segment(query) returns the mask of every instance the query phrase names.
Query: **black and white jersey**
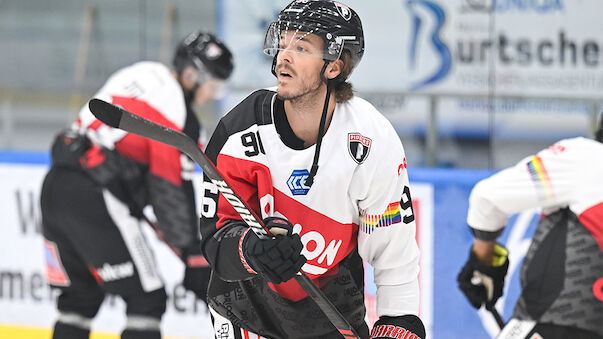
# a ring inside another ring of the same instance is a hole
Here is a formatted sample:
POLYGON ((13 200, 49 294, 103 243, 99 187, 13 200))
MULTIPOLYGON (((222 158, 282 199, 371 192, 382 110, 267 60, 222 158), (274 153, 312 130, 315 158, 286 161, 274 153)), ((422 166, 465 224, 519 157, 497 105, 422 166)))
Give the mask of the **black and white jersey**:
MULTIPOLYGON (((419 252, 415 237, 415 225, 403 147, 392 125, 367 101, 355 97, 345 103, 337 103, 330 125, 322 141, 318 172, 311 187, 304 185, 313 159, 316 145, 303 149, 303 142, 295 137, 287 121, 283 103, 272 90, 259 90, 250 95, 220 121, 205 151, 229 184, 261 217, 278 216, 288 219, 294 226, 294 232, 300 234, 304 248, 302 253, 308 260, 302 269, 323 291, 355 328, 365 326, 363 259, 375 268, 375 282, 377 286, 377 311, 379 315, 418 314, 419 292, 418 288, 419 252)), ((228 221, 242 219, 206 177, 202 210, 202 224, 203 250, 214 271, 209 290, 210 306, 234 324, 266 337, 299 337, 316 338, 338 333, 294 279, 280 284, 268 283, 243 265, 240 258, 239 240, 247 228, 228 221)))
POLYGON ((543 214, 525 259, 521 274, 523 292, 516 306, 514 317, 521 319, 581 328, 603 335, 603 304, 601 298, 603 279, 603 143, 580 137, 562 140, 537 154, 526 158, 513 167, 504 170, 478 183, 471 193, 467 222, 475 230, 487 232, 498 232, 507 224, 507 216, 528 209, 542 207, 543 214))

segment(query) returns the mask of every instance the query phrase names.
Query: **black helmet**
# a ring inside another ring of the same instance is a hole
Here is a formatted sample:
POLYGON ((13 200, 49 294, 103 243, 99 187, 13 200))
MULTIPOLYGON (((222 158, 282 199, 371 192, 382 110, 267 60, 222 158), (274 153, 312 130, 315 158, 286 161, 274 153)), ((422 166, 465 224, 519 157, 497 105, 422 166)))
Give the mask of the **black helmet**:
POLYGON ((269 26, 264 45, 264 52, 269 55, 274 56, 278 53, 281 36, 281 32, 288 31, 304 32, 317 35, 323 39, 324 43, 323 59, 330 61, 337 60, 340 56, 342 51, 347 49, 350 53, 352 61, 352 70, 358 63, 364 54, 364 38, 361 20, 354 10, 339 2, 327 0, 294 0, 280 12, 278 19, 269 26))
POLYGON ((199 31, 190 34, 181 41, 176 50, 173 61, 173 64, 177 72, 181 72, 186 66, 191 65, 201 71, 204 67, 213 77, 224 80, 230 76, 234 67, 232 54, 225 44, 215 37, 213 34, 199 31))

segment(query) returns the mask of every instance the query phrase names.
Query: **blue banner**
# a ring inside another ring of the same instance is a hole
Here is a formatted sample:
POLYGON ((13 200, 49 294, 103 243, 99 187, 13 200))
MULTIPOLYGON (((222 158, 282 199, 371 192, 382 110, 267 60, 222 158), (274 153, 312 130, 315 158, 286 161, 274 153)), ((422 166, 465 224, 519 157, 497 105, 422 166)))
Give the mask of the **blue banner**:
MULTIPOLYGON (((469 197, 472 188, 480 180, 489 176, 495 172, 480 171, 428 169, 408 169, 411 182, 431 183, 434 189, 433 250, 433 307, 432 338, 492 338, 500 331, 490 313, 483 310, 479 312, 474 309, 457 287, 457 275, 468 258, 473 239, 466 222, 469 197)), ((521 264, 537 225, 539 214, 535 209, 511 217, 507 226, 498 241, 506 246, 510 252, 510 265, 503 296, 496 305, 504 320, 508 321, 513 312, 515 303, 520 294, 519 277, 521 264)))

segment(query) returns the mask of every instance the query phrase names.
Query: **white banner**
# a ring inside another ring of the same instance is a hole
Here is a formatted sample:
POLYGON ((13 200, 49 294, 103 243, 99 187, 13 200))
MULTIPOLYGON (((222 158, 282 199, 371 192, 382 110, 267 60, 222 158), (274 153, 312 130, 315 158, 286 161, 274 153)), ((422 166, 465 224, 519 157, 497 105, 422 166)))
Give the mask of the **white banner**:
MULTIPOLYGON (((45 268, 39 204, 39 196, 43 178, 47 170, 47 166, 35 165, 0 164, 0 213, 2 220, 2 230, 0 240, 0 323, 7 325, 51 328, 57 316, 55 301, 56 296, 52 294, 45 281, 45 268)), ((180 260, 160 241, 149 227, 145 227, 146 235, 154 250, 160 273, 165 283, 169 299, 162 323, 162 331, 165 336, 206 339, 214 337, 206 305, 201 301, 197 301, 192 293, 185 291, 180 284, 184 273, 184 267, 180 260)), ((120 298, 112 297, 106 299, 92 325, 93 331, 105 333, 120 333, 125 325, 125 305, 120 298)))

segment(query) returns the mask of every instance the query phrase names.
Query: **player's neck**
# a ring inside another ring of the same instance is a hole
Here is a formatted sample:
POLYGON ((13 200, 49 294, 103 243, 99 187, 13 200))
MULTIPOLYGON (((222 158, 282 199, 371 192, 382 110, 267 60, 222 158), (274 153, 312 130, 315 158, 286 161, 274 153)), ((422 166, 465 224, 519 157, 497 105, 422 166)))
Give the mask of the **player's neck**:
MULTIPOLYGON (((296 136, 304 141, 304 147, 309 147, 315 144, 317 140, 319 125, 323 109, 326 92, 326 89, 310 94, 294 100, 285 100, 284 103, 285 112, 291 128, 296 136)), ((330 124, 336 104, 335 95, 331 92, 325 126, 325 134, 330 124)))

